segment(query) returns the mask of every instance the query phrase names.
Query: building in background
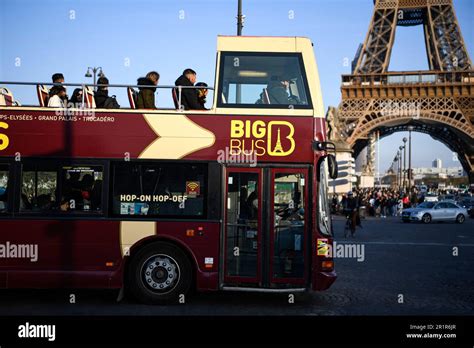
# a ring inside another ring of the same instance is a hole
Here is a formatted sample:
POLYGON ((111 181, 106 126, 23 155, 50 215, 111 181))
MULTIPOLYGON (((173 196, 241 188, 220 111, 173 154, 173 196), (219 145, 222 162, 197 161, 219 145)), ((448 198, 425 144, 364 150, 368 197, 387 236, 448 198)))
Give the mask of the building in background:
POLYGON ((432 167, 434 168, 441 169, 442 167, 442 160, 437 158, 438 159, 434 159, 432 163, 432 167))

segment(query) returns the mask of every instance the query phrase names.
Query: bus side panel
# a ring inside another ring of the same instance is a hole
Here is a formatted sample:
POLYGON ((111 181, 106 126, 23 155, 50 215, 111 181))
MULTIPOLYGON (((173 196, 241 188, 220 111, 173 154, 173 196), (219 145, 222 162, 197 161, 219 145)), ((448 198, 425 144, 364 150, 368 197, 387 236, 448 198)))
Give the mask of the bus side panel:
POLYGON ((167 237, 175 241, 184 246, 194 259, 196 267, 196 286, 198 290, 218 290, 219 251, 220 231, 220 223, 200 222, 189 222, 183 221, 181 222, 157 222, 157 235, 161 237, 167 237))
POLYGON ((6 272, 8 276, 6 286, 10 288, 25 288, 29 287, 46 288, 60 287, 67 288, 73 287, 82 288, 109 288, 109 280, 115 270, 120 266, 121 256, 119 237, 119 222, 114 221, 86 220, 37 220, 33 219, 13 220, 1 220, 0 222, 0 244, 8 246, 10 255, 0 258, 0 273, 6 272), (17 256, 11 253, 17 247, 17 256), (19 250, 23 250, 20 256, 19 250))

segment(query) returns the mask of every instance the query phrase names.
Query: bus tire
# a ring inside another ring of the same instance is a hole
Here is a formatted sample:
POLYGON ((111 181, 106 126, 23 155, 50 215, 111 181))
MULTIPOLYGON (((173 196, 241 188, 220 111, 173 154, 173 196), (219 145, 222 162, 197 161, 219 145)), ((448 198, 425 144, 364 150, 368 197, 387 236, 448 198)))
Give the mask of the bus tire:
POLYGON ((132 258, 128 275, 128 282, 129 288, 132 294, 138 301, 149 304, 165 304, 182 303, 191 286, 192 278, 192 266, 186 254, 178 247, 172 244, 165 242, 156 242, 145 246, 138 251, 132 258))

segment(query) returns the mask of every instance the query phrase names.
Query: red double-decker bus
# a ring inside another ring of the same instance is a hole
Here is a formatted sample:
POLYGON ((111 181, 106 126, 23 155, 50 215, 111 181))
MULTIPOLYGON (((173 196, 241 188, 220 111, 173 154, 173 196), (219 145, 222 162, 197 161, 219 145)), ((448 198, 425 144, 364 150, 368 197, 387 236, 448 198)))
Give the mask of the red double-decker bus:
MULTIPOLYGON (((213 103, 211 109, 202 111, 184 110, 180 107, 181 87, 172 91, 178 105, 176 109, 141 110, 132 108, 98 109, 87 103, 80 108, 64 109, 15 104, 15 83, 0 82, 6 87, 0 112, 0 288, 104 288, 127 289, 139 300, 148 303, 176 302, 193 287, 201 291, 229 290, 283 292, 326 289, 337 279, 329 251, 332 244, 327 187, 328 166, 334 172, 333 159, 328 152, 323 105, 316 62, 310 39, 295 37, 220 37, 217 43, 217 61, 213 103)), ((45 86, 37 86, 40 103, 45 86)), ((85 92, 92 93, 91 87, 85 87, 85 92)))

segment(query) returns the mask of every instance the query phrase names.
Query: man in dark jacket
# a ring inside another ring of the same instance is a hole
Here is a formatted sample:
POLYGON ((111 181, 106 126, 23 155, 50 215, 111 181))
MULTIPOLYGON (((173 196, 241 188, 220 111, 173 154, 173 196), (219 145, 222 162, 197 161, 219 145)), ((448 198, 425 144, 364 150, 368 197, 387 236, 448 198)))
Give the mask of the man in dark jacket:
POLYGON ((137 98, 137 109, 156 109, 155 102, 155 95, 156 87, 155 87, 158 83, 160 75, 157 72, 153 71, 147 74, 146 77, 139 78, 137 81, 137 85, 149 86, 151 87, 139 87, 139 92, 137 98))
MULTIPOLYGON (((184 110, 205 110, 205 107, 199 103, 198 92, 196 89, 186 88, 182 88, 181 93, 181 104, 184 110)), ((190 68, 184 70, 182 75, 175 81, 175 86, 193 86, 196 81, 196 72, 190 68)), ((179 102, 179 92, 176 88, 176 95, 179 102)))
POLYGON ((285 105, 296 104, 296 100, 292 100, 289 95, 287 91, 290 85, 290 77, 286 75, 280 76, 282 77, 272 76, 271 80, 267 86, 267 90, 270 101, 270 104, 285 105))
MULTIPOLYGON (((99 86, 97 90, 94 94, 94 97, 96 105, 96 108, 104 108, 105 101, 107 100, 108 96, 108 87, 104 86, 100 87, 99 86)), ((109 80, 104 76, 103 76, 98 79, 97 84, 102 85, 107 85, 109 84, 109 80)))
POLYGON ((115 96, 109 97, 108 93, 108 89, 109 81, 105 76, 101 76, 96 83, 103 86, 98 87, 94 94, 95 104, 96 102, 96 108, 115 109, 120 108, 120 106, 116 100, 115 96))

